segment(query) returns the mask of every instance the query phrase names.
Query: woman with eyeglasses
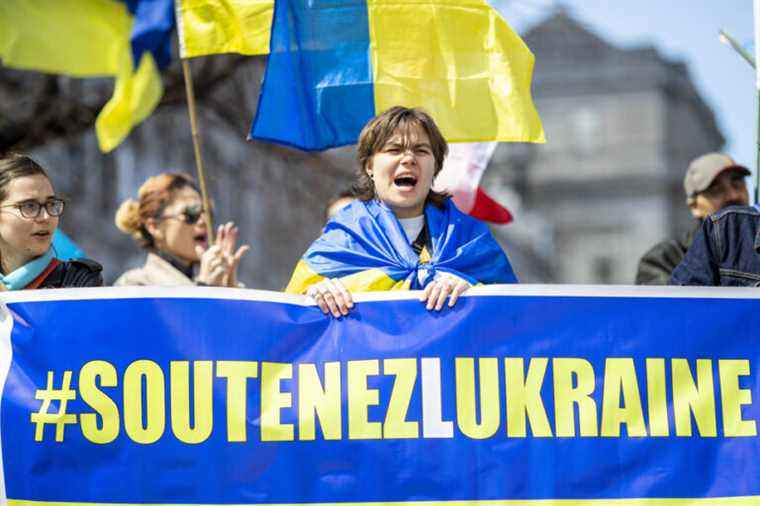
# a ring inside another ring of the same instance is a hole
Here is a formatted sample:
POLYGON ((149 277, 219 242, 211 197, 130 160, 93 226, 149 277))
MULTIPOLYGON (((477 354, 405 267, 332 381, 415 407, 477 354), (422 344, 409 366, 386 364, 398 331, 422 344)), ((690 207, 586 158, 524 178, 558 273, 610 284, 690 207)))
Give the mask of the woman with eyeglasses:
POLYGON ((96 262, 85 259, 62 261, 56 258, 52 245, 53 237, 66 203, 55 194, 51 182, 44 169, 26 155, 12 154, 0 159, 0 271, 0 291, 27 289, 102 286, 102 267, 96 262))
POLYGON ((122 204, 117 212, 115 221, 118 228, 131 236, 148 253, 144 266, 126 272, 116 280, 115 285, 183 286, 188 285, 238 287, 237 270, 241 258, 250 248, 246 245, 236 248, 238 237, 238 228, 231 222, 218 227, 214 245, 208 245, 206 223, 204 219, 202 201, 194 180, 190 176, 180 173, 164 173, 150 178, 139 188, 137 200, 129 199, 122 204))

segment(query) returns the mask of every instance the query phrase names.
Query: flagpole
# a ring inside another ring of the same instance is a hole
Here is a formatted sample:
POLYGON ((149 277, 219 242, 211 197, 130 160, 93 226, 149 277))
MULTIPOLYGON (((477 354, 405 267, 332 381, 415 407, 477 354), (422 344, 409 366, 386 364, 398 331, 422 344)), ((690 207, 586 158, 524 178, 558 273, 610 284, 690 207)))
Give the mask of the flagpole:
POLYGON ((756 135, 756 157, 754 203, 760 203, 760 72, 757 67, 756 62, 760 53, 760 20, 758 20, 760 0, 754 0, 754 4, 756 52, 755 58, 731 36, 722 29, 719 33, 719 40, 733 49, 751 66, 755 69, 756 77, 757 124, 756 135))
POLYGON ((757 64, 760 60, 760 0, 754 0, 755 45, 755 55, 756 87, 756 101, 758 120, 758 126, 756 132, 757 154, 756 165, 755 198, 755 204, 758 204, 758 200, 760 196, 760 71, 757 64))
POLYGON ((196 105, 191 74, 188 59, 183 58, 181 59, 187 98, 191 127, 191 131, 198 177, 200 187, 203 206, 203 213, 206 224, 207 232, 207 243, 211 244, 214 239, 210 200, 208 194, 205 174, 200 142, 200 136, 198 126, 196 111, 196 105))

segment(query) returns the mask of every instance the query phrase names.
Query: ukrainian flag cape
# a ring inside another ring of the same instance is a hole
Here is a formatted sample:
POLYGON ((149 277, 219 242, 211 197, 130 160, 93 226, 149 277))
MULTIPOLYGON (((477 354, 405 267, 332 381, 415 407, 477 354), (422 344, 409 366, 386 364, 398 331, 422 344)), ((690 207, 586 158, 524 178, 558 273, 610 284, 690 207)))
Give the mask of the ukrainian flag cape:
POLYGON ((304 293, 309 286, 326 278, 340 278, 349 291, 365 291, 424 288, 440 272, 452 273, 474 284, 514 283, 518 282, 507 258, 485 224, 459 211, 449 199, 440 208, 428 203, 424 209, 433 251, 424 250, 420 256, 415 253, 394 213, 384 204, 376 200, 365 202, 357 200, 337 214, 326 226, 322 235, 313 243, 300 260, 286 289, 290 293, 304 293))

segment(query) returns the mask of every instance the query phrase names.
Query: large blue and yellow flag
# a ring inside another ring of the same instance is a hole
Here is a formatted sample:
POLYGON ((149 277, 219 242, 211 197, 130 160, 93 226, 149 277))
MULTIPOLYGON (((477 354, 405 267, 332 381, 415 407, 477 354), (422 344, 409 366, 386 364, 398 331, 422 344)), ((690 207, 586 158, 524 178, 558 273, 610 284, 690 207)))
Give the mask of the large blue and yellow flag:
POLYGON ((392 211, 383 203, 375 200, 367 202, 357 200, 336 214, 326 227, 322 235, 310 247, 299 262, 286 289, 290 293, 304 293, 309 286, 326 278, 339 278, 351 292, 420 289, 433 280, 438 272, 455 274, 473 284, 517 283, 517 280, 507 258, 485 224, 461 212, 448 199, 441 208, 429 204, 424 208, 432 252, 425 248, 419 256, 411 246, 400 223, 392 211))
POLYGON ((113 95, 98 115, 95 127, 101 151, 109 152, 121 143, 133 127, 150 115, 160 101, 163 90, 158 68, 167 64, 170 58, 170 35, 174 25, 173 0, 3 0, 0 4, 0 60, 7 67, 80 77, 115 77, 115 87, 113 95))
POLYGON ((276 0, 272 26, 270 54, 256 116, 249 136, 309 150, 317 150, 354 143, 363 125, 376 114, 396 105, 425 108, 434 118, 448 141, 503 141, 544 142, 544 134, 540 120, 532 101, 530 89, 534 58, 528 47, 485 0, 349 0, 338 2, 326 1, 276 0))

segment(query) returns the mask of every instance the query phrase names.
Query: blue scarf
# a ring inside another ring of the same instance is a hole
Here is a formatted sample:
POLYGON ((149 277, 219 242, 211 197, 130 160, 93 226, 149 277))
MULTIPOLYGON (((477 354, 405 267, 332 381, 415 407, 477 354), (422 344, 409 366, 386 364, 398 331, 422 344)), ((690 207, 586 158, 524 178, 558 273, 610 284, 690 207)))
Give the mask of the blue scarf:
POLYGON ((459 211, 449 199, 441 208, 431 204, 427 204, 424 211, 432 246, 431 257, 426 263, 415 253, 394 213, 382 202, 375 200, 367 202, 356 201, 342 210, 327 224, 321 237, 316 240, 303 256, 303 260, 316 274, 331 278, 342 277, 373 269, 379 269, 395 281, 407 280, 411 289, 421 289, 433 280, 437 272, 447 272, 462 278, 473 284, 517 283, 516 277, 505 254, 490 232, 486 224, 459 211))
POLYGON ((48 266, 54 257, 51 247, 45 254, 25 264, 6 275, 0 274, 0 282, 9 290, 19 290, 24 288, 41 274, 48 266))

